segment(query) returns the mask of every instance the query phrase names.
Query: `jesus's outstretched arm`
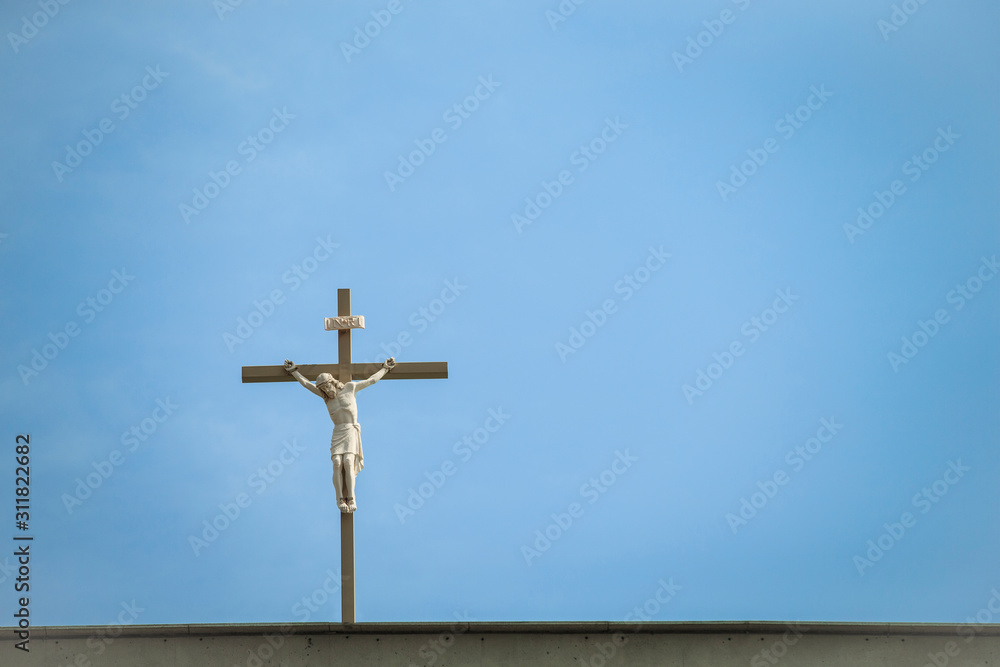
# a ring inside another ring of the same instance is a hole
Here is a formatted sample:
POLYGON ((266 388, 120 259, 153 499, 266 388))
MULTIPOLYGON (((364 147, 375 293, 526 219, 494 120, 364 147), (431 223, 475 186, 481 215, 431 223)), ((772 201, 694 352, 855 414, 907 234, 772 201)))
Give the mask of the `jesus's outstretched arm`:
POLYGON ((359 391, 375 383, 383 377, 395 366, 395 362, 394 358, 390 358, 383 362, 382 368, 365 380, 357 381, 355 384, 355 391, 359 391))
POLYGON ((286 359, 284 363, 285 370, 289 373, 304 387, 321 398, 326 398, 321 390, 317 388, 314 383, 310 382, 302 375, 298 372, 297 367, 292 361, 286 359))

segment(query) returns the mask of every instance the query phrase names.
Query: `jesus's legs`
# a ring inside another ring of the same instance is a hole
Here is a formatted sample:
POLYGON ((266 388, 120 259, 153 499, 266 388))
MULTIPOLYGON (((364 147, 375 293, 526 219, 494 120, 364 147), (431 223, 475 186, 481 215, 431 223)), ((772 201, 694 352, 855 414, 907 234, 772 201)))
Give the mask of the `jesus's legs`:
MULTIPOLYGON (((336 492, 338 508, 342 511, 347 511, 347 505, 345 500, 344 483, 344 455, 337 454, 332 456, 333 470, 333 475, 332 479, 336 492)), ((353 489, 350 491, 353 493, 353 489)))
POLYGON ((344 489, 344 495, 352 512, 356 510, 356 504, 354 496, 355 491, 356 461, 355 455, 351 454, 343 454, 343 461, 344 489))

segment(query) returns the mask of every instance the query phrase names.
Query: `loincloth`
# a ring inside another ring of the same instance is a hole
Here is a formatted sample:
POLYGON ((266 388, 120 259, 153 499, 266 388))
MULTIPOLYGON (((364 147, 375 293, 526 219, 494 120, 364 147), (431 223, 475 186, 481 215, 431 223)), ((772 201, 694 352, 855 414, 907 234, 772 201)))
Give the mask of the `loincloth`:
POLYGON ((363 453, 360 432, 360 424, 354 423, 336 424, 333 430, 330 448, 331 458, 336 455, 352 454, 355 455, 356 461, 355 472, 359 471, 364 467, 363 460, 363 453))

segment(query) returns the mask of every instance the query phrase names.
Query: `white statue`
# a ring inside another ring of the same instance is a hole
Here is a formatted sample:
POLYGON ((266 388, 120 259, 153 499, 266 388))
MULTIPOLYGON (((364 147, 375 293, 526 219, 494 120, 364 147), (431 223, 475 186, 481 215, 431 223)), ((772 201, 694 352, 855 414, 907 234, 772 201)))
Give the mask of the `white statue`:
POLYGON ((388 358, 382 368, 365 380, 342 383, 328 373, 321 373, 314 384, 301 375, 292 361, 285 359, 284 366, 286 371, 308 390, 324 399, 334 426, 331 442, 331 457, 333 465, 333 481, 336 491, 338 508, 345 513, 357 510, 354 494, 356 475, 364 466, 359 424, 357 420, 356 392, 374 384, 395 366, 395 358, 388 358))

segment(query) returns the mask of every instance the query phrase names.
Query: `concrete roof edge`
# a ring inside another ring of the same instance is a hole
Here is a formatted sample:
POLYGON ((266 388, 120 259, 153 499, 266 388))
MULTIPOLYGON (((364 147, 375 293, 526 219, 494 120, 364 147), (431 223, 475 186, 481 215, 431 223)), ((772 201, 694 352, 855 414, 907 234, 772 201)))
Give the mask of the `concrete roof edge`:
MULTIPOLYGON (((158 637, 259 635, 376 634, 500 634, 513 633, 536 634, 603 634, 610 633, 685 634, 783 634, 787 632, 807 634, 836 635, 957 635, 960 628, 972 627, 976 635, 1000 636, 1000 624, 908 623, 874 623, 771 621, 612 622, 602 621, 580 622, 558 622, 471 622, 363 623, 354 624, 326 623, 287 623, 193 624, 107 626, 40 626, 31 628, 32 635, 46 639, 83 638, 98 635, 113 637, 158 637)), ((4 636, 10 636, 18 628, 6 627, 0 629, 4 636)))

